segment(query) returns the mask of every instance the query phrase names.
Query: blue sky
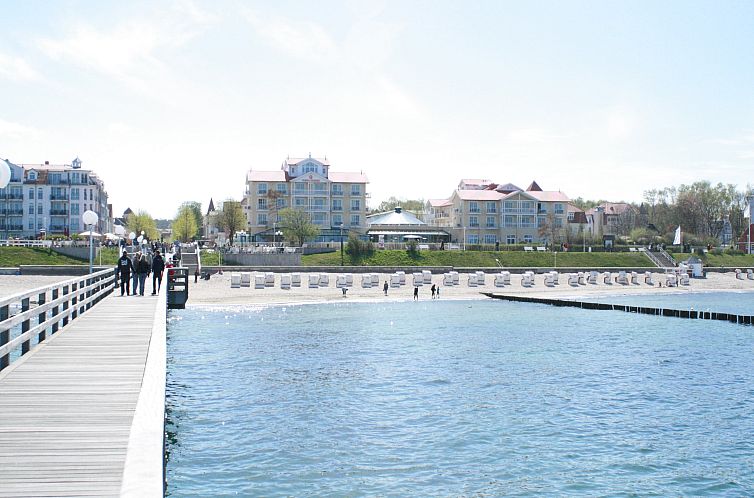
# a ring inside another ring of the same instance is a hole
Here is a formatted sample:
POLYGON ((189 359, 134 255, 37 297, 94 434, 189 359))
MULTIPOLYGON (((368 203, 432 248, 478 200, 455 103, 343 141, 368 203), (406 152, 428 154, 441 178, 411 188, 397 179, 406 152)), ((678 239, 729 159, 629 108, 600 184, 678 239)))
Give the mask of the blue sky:
POLYGON ((545 189, 561 190, 573 197, 639 201, 644 190, 705 179, 747 187, 754 167, 754 2, 475 1, 345 1, 291 2, 193 1, 133 2, 0 0, 0 96, 0 157, 19 163, 69 163, 77 155, 104 179, 116 213, 128 207, 147 210, 156 217, 172 217, 183 200, 241 199, 246 171, 278 169, 285 156, 327 155, 335 170, 366 172, 373 205, 392 195, 409 198, 447 197, 461 178, 484 178, 526 186, 534 179, 545 189))

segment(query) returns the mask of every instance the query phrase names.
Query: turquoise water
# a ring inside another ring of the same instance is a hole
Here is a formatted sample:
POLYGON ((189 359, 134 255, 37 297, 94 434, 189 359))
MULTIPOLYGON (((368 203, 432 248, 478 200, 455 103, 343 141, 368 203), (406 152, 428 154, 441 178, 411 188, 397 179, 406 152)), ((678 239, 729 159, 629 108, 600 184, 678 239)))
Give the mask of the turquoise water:
POLYGON ((725 323, 495 301, 442 301, 381 304, 347 303, 258 308, 190 309, 171 313, 168 344, 168 491, 171 496, 399 496, 682 495, 741 496, 754 494, 754 328, 725 323))

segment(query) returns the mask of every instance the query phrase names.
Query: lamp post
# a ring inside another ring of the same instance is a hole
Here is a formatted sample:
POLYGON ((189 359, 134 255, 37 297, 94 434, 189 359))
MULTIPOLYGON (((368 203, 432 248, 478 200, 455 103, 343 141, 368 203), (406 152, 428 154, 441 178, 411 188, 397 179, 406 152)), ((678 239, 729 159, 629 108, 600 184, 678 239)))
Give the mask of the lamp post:
POLYGON ((344 258, 343 237, 343 224, 342 220, 339 224, 340 232, 340 244, 341 262, 341 266, 344 266, 344 258))
POLYGON ((276 226, 276 222, 273 222, 273 246, 276 246, 276 237, 277 233, 276 226))
MULTIPOLYGON (((11 179, 11 172, 9 164, 5 159, 0 162, 0 188, 3 189, 8 185, 11 179)), ((6 213, 5 220, 5 235, 6 243, 7 245, 8 233, 8 219, 6 213)), ((6 201, 3 206, 7 209, 7 191, 4 196, 6 201)))
POLYGON ((98 215, 94 211, 88 210, 82 214, 82 220, 85 225, 89 225, 90 244, 89 245, 89 273, 92 274, 93 256, 93 230, 98 221, 98 215))

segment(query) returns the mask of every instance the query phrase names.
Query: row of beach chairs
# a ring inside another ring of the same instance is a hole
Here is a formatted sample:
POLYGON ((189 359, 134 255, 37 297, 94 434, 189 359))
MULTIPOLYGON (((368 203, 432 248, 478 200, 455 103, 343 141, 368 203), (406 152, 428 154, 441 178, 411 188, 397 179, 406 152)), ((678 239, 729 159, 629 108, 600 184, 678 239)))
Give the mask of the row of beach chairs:
POLYGON ((736 278, 740 280, 744 280, 744 274, 748 280, 754 280, 754 271, 751 269, 746 270, 746 273, 739 269, 735 269, 736 278))

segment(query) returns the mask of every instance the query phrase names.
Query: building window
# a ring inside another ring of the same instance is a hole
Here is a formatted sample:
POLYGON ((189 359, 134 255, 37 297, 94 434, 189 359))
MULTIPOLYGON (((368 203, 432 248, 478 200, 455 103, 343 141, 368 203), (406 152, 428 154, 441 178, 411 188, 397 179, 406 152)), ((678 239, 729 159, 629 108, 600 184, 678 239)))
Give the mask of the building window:
POLYGON ((266 183, 259 183, 257 186, 257 191, 258 195, 267 195, 267 191, 268 191, 266 183))
POLYGON ((534 201, 521 201, 520 204, 521 211, 527 213, 533 213, 535 208, 535 204, 534 201))
POLYGON ((554 220, 554 227, 557 228, 562 228, 563 224, 563 218, 561 217, 556 217, 554 220))
POLYGON ((304 164, 303 168, 303 172, 306 173, 313 172, 317 173, 317 168, 315 164, 309 162, 304 164))
POLYGON ((314 198, 314 200, 313 209, 320 210, 325 210, 325 203, 326 199, 322 198, 314 198))
POLYGON ((76 219, 72 219, 70 223, 70 227, 71 231, 76 232, 79 230, 79 221, 77 217, 76 219))
POLYGON ((357 196, 361 195, 361 188, 359 184, 355 184, 351 185, 351 195, 353 196, 357 196))
POLYGON ((335 211, 342 211, 342 200, 340 199, 333 199, 332 202, 332 210, 335 211))
POLYGON ((486 208, 488 213, 496 213, 497 211, 497 203, 494 201, 488 201, 486 204, 486 208))
POLYGON ((516 201, 512 201, 508 200, 510 201, 504 201, 504 211, 507 211, 512 212, 516 210, 518 206, 518 202, 516 201))
POLYGON ((509 227, 515 227, 517 223, 516 218, 516 216, 510 215, 505 215, 504 218, 504 226, 509 227))
POLYGON ((360 211, 360 199, 352 199, 351 202, 351 210, 354 211, 360 211))
POLYGON ((297 193, 305 193, 306 191, 306 184, 302 182, 298 182, 300 183, 295 183, 294 191, 297 193))
POLYGON ((360 216, 358 215, 351 215, 351 226, 359 226, 360 224, 360 216))
POLYGON ((512 234, 508 234, 506 237, 506 244, 511 245, 517 244, 516 243, 516 236, 512 234))
POLYGON ((469 202, 469 212, 472 213, 478 213, 480 212, 478 204, 476 201, 473 201, 469 202))
POLYGON ((71 191, 71 200, 79 200, 80 198, 80 192, 79 188, 72 188, 71 191))
POLYGON ((343 185, 341 184, 332 184, 331 189, 332 196, 333 195, 339 195, 337 196, 343 195, 343 185))
POLYGON ((262 225, 266 226, 267 224, 267 213, 258 213, 257 216, 257 225, 262 225))
POLYGON ((43 204, 41 203, 39 203, 37 207, 37 214, 43 214, 43 204))
POLYGON ((332 217, 332 225, 335 226, 340 226, 342 223, 342 215, 340 214, 333 214, 332 217))
POLYGON ((276 207, 279 209, 281 209, 285 207, 286 201, 284 198, 277 198, 276 201, 276 207))
POLYGON ((307 198, 297 197, 294 199, 295 207, 297 208, 301 208, 305 209, 307 206, 307 198))
POLYGON ((568 213, 567 217, 568 221, 574 221, 575 217, 575 212, 568 212, 568 213))
POLYGON ((34 204, 32 203, 33 204, 29 204, 28 214, 31 215, 35 214, 34 213, 34 204))
POLYGON ((284 194, 288 193, 287 192, 287 185, 284 183, 278 183, 276 186, 277 193, 278 192, 284 194))
POLYGON ((495 221, 496 217, 494 216, 487 216, 486 219, 486 227, 489 228, 495 228, 495 221))
POLYGON ((34 228, 34 221, 33 219, 29 219, 28 224, 28 228, 29 230, 33 230, 34 228))
POLYGON ((31 188, 29 190, 29 199, 33 200, 34 198, 34 190, 35 189, 31 188))
POLYGON ((487 244, 494 244, 496 241, 496 236, 493 234, 485 234, 484 239, 484 243, 487 244))
POLYGON ((479 235, 477 234, 467 234, 467 243, 470 244, 478 244, 479 242, 479 235))
POLYGON ((257 199, 258 203, 257 205, 257 209, 262 210, 267 210, 267 199, 265 198, 259 198, 260 199, 257 199))
POLYGON ((478 216, 470 216, 469 219, 469 226, 472 227, 479 227, 479 223, 478 216))
POLYGON ((542 216, 538 216, 537 219, 537 227, 540 228, 546 225, 546 217, 542 216))
POLYGON ((557 216, 558 214, 560 215, 564 214, 564 205, 561 203, 555 203, 554 206, 554 212, 557 216))
POLYGON ((535 228, 535 217, 533 216, 522 216, 520 226, 523 228, 535 228))
POLYGON ((37 198, 39 199, 43 199, 43 190, 42 188, 38 188, 37 191, 37 198))
POLYGON ((533 236, 529 234, 527 234, 523 236, 523 239, 525 243, 532 243, 533 241, 533 236))
POLYGON ((327 218, 326 213, 318 212, 314 213, 313 214, 313 223, 317 225, 325 225, 326 223, 327 218))
POLYGON ((79 204, 75 203, 73 204, 71 204, 71 215, 79 215, 79 204))

